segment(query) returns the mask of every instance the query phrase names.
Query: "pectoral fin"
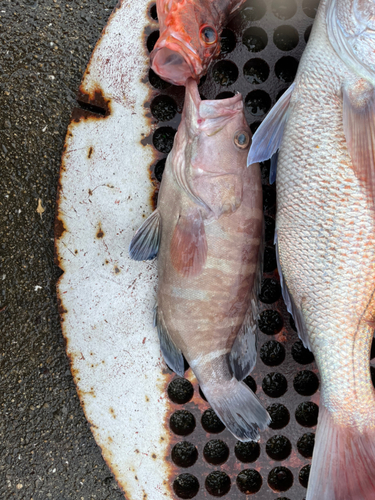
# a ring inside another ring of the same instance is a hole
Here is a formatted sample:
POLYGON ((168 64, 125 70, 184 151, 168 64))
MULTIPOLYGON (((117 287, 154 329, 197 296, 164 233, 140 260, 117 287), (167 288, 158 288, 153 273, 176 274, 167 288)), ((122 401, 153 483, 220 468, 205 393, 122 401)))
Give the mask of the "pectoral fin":
POLYGON ((161 350, 165 361, 168 366, 178 375, 182 377, 184 376, 184 360, 183 355, 181 350, 177 348, 175 344, 171 338, 169 333, 165 324, 164 318, 161 310, 159 310, 157 305, 155 305, 154 312, 154 325, 157 329, 158 334, 160 343, 161 350))
POLYGON ((344 130, 348 148, 353 164, 353 168, 358 179, 364 183, 368 189, 374 203, 375 197, 375 88, 365 80, 361 79, 354 85, 343 90, 343 108, 344 130))
POLYGON ((159 211, 157 208, 144 222, 135 234, 130 244, 129 251, 130 257, 134 260, 140 261, 145 260, 151 260, 157 255, 159 248, 161 236, 161 216, 159 211))
POLYGON ((278 150, 281 143, 288 114, 288 110, 291 96, 295 86, 294 82, 281 97, 269 113, 255 133, 253 137, 248 157, 248 165, 270 159, 278 150))
POLYGON ((192 277, 197 275, 201 272, 207 257, 207 240, 203 220, 200 211, 196 210, 186 215, 180 215, 173 234, 170 247, 171 259, 173 267, 181 274, 186 277, 192 277))

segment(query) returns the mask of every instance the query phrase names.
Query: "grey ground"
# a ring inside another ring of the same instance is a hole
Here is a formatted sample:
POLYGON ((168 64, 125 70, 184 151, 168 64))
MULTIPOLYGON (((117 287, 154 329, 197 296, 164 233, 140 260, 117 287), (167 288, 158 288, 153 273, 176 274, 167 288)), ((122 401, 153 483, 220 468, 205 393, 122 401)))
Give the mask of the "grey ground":
POLYGON ((80 80, 94 46, 117 0, 0 0, 0 232, 1 236, 0 271, 0 499, 52 500, 113 500, 123 498, 95 443, 80 406, 65 354, 57 310, 55 285, 60 273, 53 260, 53 228, 56 188, 64 138, 80 80), (42 215, 37 212, 39 198, 45 211, 42 215))

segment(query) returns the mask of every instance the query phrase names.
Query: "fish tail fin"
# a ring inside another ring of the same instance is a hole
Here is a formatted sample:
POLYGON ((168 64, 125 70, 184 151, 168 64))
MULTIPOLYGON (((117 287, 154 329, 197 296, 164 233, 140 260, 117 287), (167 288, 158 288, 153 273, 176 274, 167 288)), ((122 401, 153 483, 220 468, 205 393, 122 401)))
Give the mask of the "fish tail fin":
POLYGON ((257 397, 248 387, 245 383, 241 382, 234 378, 219 385, 200 385, 207 399, 218 416, 226 426, 229 431, 240 441, 257 441, 259 438, 259 430, 264 430, 271 421, 270 416, 257 397))
POLYGON ((362 433, 355 427, 343 426, 336 422, 329 411, 321 405, 310 474, 308 484, 306 500, 373 500, 375 496, 375 426, 370 424, 362 433))

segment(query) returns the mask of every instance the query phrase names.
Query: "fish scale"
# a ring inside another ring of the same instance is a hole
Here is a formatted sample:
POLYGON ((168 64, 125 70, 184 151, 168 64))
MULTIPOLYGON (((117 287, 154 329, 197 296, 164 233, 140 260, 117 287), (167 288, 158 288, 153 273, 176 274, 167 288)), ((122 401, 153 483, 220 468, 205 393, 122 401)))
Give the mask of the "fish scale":
POLYGON ((374 84, 375 52, 375 34, 372 30, 372 21, 375 17, 374 2, 351 0, 326 0, 321 3, 308 45, 305 51, 294 83, 280 99, 256 132, 249 154, 248 164, 270 158, 277 153, 277 162, 272 161, 271 178, 275 177, 276 163, 278 185, 275 242, 283 294, 288 310, 293 314, 302 342, 313 351, 322 379, 322 402, 306 500, 369 500, 375 497, 375 404, 369 362, 374 323, 375 257, 374 211, 375 191, 375 88, 374 84))
POLYGON ((323 409, 319 424, 307 499, 337 500, 352 499, 360 500, 373 498, 375 490, 367 471, 375 469, 373 441, 375 426, 375 402, 369 367, 369 357, 373 333, 375 274, 375 246, 374 215, 367 187, 356 174, 345 138, 342 89, 345 83, 354 81, 357 75, 341 61, 329 41, 325 15, 328 2, 324 2, 321 7, 295 81, 277 164, 277 210, 276 228, 279 264, 283 275, 284 285, 301 317, 308 340, 314 354, 321 376, 323 409), (341 469, 343 477, 340 485, 340 472, 334 468, 341 469), (329 469, 331 478, 325 479, 329 469))

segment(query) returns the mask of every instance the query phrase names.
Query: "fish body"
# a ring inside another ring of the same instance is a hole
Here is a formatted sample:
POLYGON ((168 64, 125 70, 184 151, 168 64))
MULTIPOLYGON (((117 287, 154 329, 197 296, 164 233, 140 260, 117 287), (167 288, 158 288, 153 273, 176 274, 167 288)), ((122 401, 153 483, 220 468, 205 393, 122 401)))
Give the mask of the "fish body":
POLYGON ((293 86, 262 125, 259 135, 255 135, 249 161, 260 160, 271 156, 280 145, 277 166, 277 199, 276 244, 284 298, 296 321, 301 339, 314 354, 321 378, 321 402, 317 432, 306 500, 369 500, 375 498, 375 398, 370 373, 369 358, 374 329, 375 307, 375 225, 373 199, 374 188, 375 60, 375 2, 364 0, 322 0, 316 20, 293 86))
POLYGON ((208 401, 231 432, 239 439, 244 441, 258 438, 258 429, 264 429, 269 420, 269 416, 256 397, 242 381, 252 369, 256 359, 256 327, 258 282, 261 271, 260 260, 263 225, 261 180, 259 165, 253 165, 246 169, 246 159, 250 143, 251 134, 245 119, 241 95, 218 101, 200 101, 196 82, 191 79, 187 82, 184 111, 172 150, 167 160, 159 193, 157 210, 151 215, 151 221, 157 219, 158 235, 150 239, 141 227, 135 236, 130 248, 131 257, 140 259, 148 255, 137 253, 145 241, 153 240, 158 249, 150 251, 150 256, 158 253, 158 285, 155 321, 164 357, 168 365, 179 375, 184 375, 184 356, 193 370, 208 401))
POLYGON ((223 27, 242 4, 246 0, 157 0, 157 10, 160 27, 160 36, 151 54, 151 62, 152 68, 161 78, 176 85, 185 85, 186 80, 191 77, 198 81, 204 75, 211 60, 220 53, 220 35, 223 27))

